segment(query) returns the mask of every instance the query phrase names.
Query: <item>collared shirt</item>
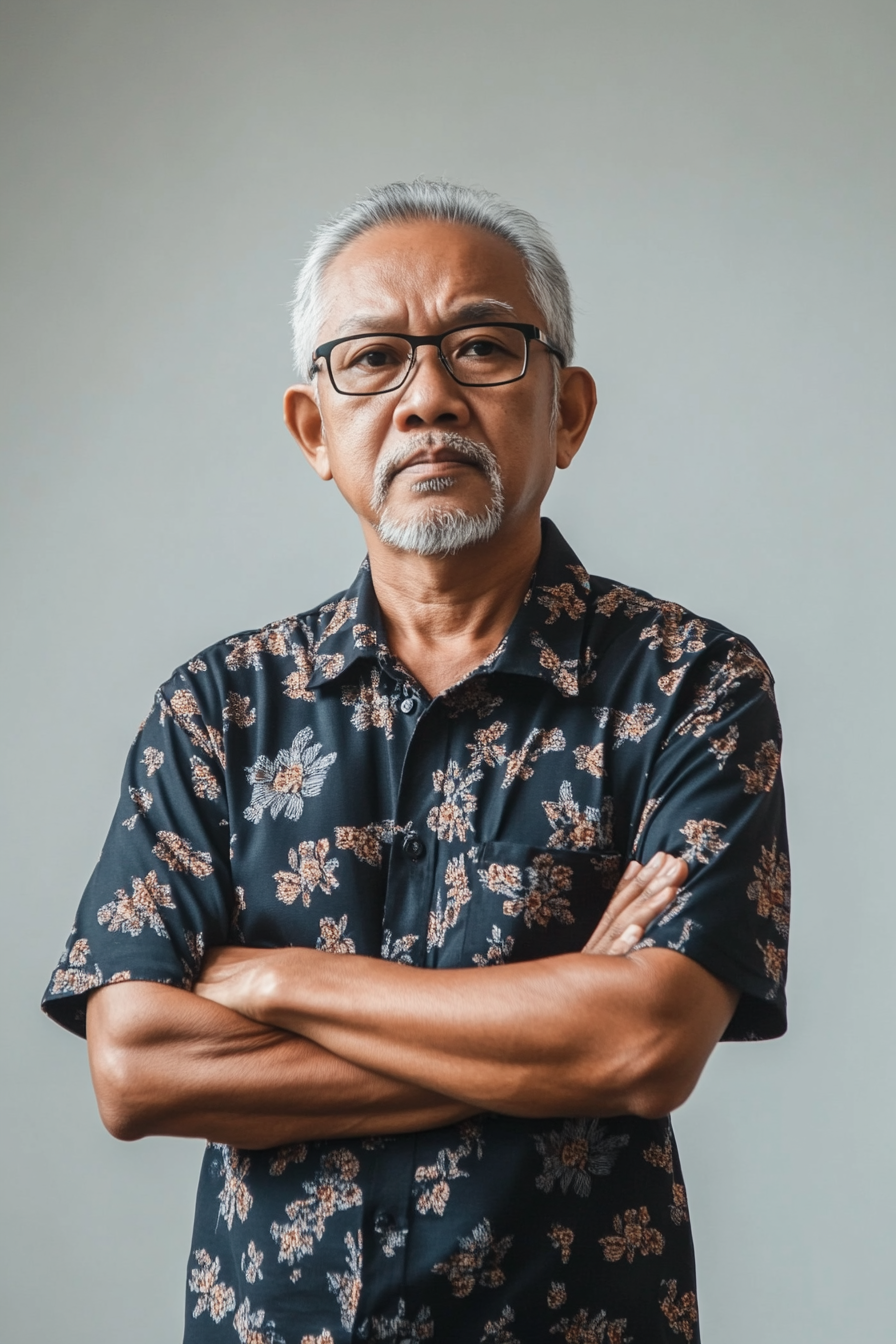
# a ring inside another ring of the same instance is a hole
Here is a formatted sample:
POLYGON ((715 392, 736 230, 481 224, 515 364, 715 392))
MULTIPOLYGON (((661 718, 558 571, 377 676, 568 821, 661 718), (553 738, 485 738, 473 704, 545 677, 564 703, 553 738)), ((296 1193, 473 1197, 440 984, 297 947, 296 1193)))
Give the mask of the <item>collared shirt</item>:
MULTIPOLYGON (((43 1005, 58 1022, 83 1035, 87 991, 128 977, 190 988, 210 945, 293 946, 387 958, 419 967, 489 967, 580 950, 595 927, 626 862, 664 849, 688 860, 689 879, 673 906, 647 932, 643 945, 675 949, 742 991, 727 1039, 768 1038, 783 1032, 789 873, 780 772, 780 736, 770 672, 749 642, 673 603, 588 574, 551 523, 545 521, 542 552, 528 594, 502 643, 476 671, 445 693, 431 698, 389 653, 367 563, 349 590, 315 610, 218 643, 183 667, 161 689, 128 757, 119 809, 43 1005)), ((357 1340, 595 1344, 699 1339, 688 1207, 670 1122, 632 1117, 524 1119, 483 1113, 459 1125, 395 1136, 300 1143, 261 1152, 210 1144, 202 1166, 187 1287, 186 1339, 260 1344, 357 1340)))

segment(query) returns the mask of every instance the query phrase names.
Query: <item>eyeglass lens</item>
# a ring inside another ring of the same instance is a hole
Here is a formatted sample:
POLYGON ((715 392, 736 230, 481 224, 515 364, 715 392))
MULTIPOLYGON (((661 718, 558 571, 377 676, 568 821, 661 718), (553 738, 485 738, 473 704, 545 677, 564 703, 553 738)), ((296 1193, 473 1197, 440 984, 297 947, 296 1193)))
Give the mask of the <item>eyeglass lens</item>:
MULTIPOLYGON (((441 340, 442 358, 458 382, 468 385, 487 385, 511 381, 521 376, 526 366, 527 342, 524 334, 511 328, 476 326, 450 333, 441 340)), ((371 394, 390 390, 403 383, 413 356, 413 347, 400 336, 368 335, 341 341, 331 352, 330 365, 336 389, 349 393, 371 394)))

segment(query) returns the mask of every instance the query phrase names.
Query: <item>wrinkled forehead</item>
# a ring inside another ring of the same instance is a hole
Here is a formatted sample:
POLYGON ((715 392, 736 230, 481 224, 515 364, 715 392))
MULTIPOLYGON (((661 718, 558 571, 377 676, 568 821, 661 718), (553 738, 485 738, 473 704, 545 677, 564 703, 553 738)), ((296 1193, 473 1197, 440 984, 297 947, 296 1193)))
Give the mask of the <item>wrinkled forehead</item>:
POLYGON ((482 228, 427 220, 377 226, 349 243, 329 265, 323 277, 321 291, 323 317, 319 341, 365 330, 398 330, 424 334, 459 322, 489 320, 517 320, 543 324, 543 316, 531 298, 524 260, 510 243, 482 228))

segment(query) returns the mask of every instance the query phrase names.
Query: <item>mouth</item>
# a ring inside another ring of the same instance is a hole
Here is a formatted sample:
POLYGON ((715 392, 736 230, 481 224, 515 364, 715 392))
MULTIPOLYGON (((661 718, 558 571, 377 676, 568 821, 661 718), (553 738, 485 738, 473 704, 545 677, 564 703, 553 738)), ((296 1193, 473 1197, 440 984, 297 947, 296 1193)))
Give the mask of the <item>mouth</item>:
POLYGON ((390 482, 399 476, 406 474, 420 477, 445 476, 453 474, 460 467, 467 467, 481 472, 481 467, 467 456, 455 449, 444 449, 434 448, 417 452, 395 469, 390 475, 390 482))
POLYGON ((489 480, 493 493, 501 493, 501 481, 496 459, 488 446, 458 434, 430 432, 413 436, 410 441, 384 453, 375 470, 371 507, 379 514, 385 509, 391 487, 398 477, 404 477, 404 488, 416 495, 449 491, 465 469, 472 469, 489 480))

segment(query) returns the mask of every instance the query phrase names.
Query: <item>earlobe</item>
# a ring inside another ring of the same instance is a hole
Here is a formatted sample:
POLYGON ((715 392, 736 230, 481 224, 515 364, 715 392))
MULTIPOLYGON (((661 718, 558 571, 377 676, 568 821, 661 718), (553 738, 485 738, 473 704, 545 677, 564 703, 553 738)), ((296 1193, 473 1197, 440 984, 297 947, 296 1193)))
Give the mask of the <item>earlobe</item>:
POLYGON ((597 406, 597 394, 594 380, 585 368, 571 367, 562 370, 556 432, 556 460, 558 469, 565 469, 570 465, 585 437, 597 406))
POLYGON ((290 432, 299 444, 306 458, 320 477, 326 481, 332 478, 322 418, 313 387, 309 385, 295 385, 287 389, 284 398, 284 420, 290 432))

